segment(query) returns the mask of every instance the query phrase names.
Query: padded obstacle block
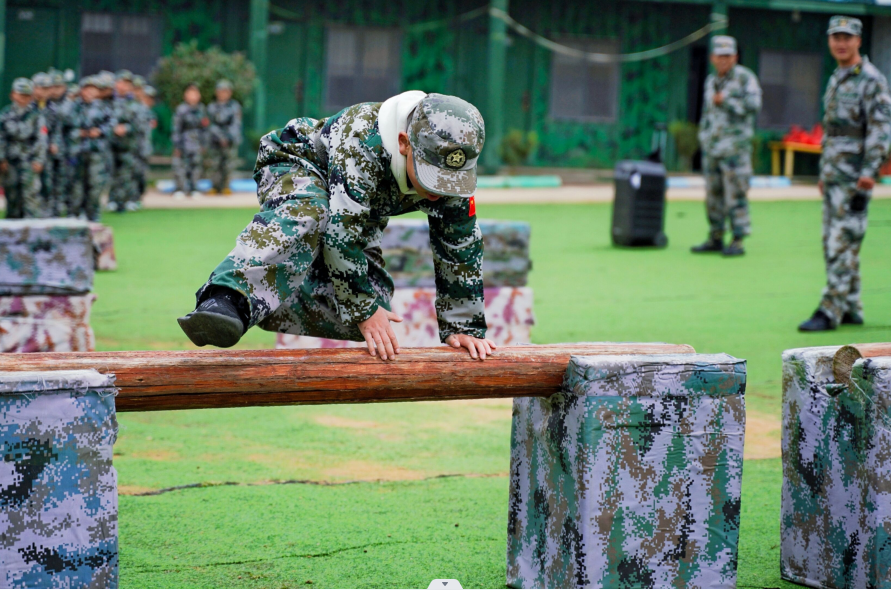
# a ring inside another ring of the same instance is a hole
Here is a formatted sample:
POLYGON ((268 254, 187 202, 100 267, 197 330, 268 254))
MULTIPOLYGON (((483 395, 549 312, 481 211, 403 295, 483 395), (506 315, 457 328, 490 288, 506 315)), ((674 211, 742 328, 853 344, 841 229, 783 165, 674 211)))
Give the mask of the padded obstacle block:
MULTIPOLYGON (((486 336, 498 346, 531 342, 531 328, 534 324, 532 288, 518 287, 485 288, 485 311, 488 328, 486 336)), ((432 347, 441 345, 435 306, 436 293, 434 288, 401 288, 395 290, 391 305, 392 311, 402 316, 404 321, 400 323, 392 322, 391 326, 401 347, 432 347)), ((300 335, 278 334, 276 348, 288 349, 309 348, 335 348, 364 347, 366 343, 310 337, 300 335)))
POLYGON ((724 354, 651 355, 571 357, 561 392, 548 398, 514 399, 508 522, 507 586, 519 588, 642 588, 691 587, 734 588, 736 581, 744 439, 746 362, 724 354))
POLYGON ((781 523, 781 572, 783 579, 817 588, 891 588, 891 357, 865 358, 854 363, 849 386, 838 384, 833 376, 832 361, 839 346, 786 350, 783 355, 783 477, 781 523))
POLYGON ((94 350, 95 344, 94 333, 90 325, 91 306, 97 297, 92 294, 67 296, 63 295, 49 296, 36 295, 28 296, 0 296, 0 353, 24 352, 85 352, 94 350))
POLYGON ((94 258, 95 270, 100 271, 112 271, 117 269, 117 264, 114 246, 113 232, 112 228, 96 222, 89 223, 92 238, 94 258))
MULTIPOLYGON (((387 272, 391 275, 397 288, 423 287, 435 288, 435 269, 429 237, 429 226, 427 220, 415 219, 391 219, 383 233, 381 244, 387 272)), ((478 220, 484 241, 483 279, 485 287, 520 287, 526 285, 531 264, 529 254, 531 230, 529 223, 514 221, 478 220)))
POLYGON ((92 290, 94 271, 93 243, 90 228, 87 222, 69 219, 31 219, 27 220, 0 220, 0 295, 71 295, 87 293, 92 290))
POLYGON ((0 588, 116 588, 118 584, 117 475, 112 465, 112 450, 117 430, 114 397, 114 377, 86 371, 0 372, 0 444, 3 460, 0 464, 0 588))

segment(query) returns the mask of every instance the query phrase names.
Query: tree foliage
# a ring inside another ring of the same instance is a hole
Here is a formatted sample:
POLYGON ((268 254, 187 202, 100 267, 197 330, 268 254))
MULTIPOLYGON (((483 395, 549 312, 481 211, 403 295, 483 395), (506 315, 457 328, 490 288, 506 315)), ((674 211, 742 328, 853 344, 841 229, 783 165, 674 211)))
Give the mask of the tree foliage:
POLYGON ((515 167, 524 164, 535 151, 537 149, 539 141, 537 133, 533 131, 525 132, 518 129, 511 129, 503 138, 499 150, 501 158, 508 166, 515 167))
POLYGON ((183 92, 187 85, 194 82, 199 86, 203 103, 213 102, 216 83, 221 79, 227 79, 232 83, 233 97, 246 107, 250 104, 256 78, 255 66, 241 52, 227 53, 215 46, 203 51, 199 50, 197 40, 189 43, 178 43, 172 53, 159 60, 152 78, 160 100, 173 109, 183 100, 183 92))

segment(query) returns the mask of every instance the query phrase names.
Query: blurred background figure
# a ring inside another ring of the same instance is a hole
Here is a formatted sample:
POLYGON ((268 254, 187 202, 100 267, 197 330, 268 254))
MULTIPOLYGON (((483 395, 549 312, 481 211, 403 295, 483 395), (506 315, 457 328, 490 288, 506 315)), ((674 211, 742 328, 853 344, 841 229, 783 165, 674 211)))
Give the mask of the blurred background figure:
POLYGON ((3 175, 3 184, 7 202, 7 218, 36 218, 50 216, 41 195, 41 174, 46 164, 48 144, 46 125, 41 110, 33 103, 34 85, 32 81, 26 78, 18 78, 13 82, 10 97, 11 103, 0 111, 0 171, 3 175))
POLYGON ((111 106, 101 98, 102 91, 100 85, 105 83, 97 76, 91 76, 81 80, 81 97, 77 102, 75 135, 78 139, 76 151, 77 164, 72 195, 72 205, 68 215, 95 221, 99 220, 101 208, 101 195, 108 182, 110 171, 109 162, 110 145, 114 127, 116 123, 111 106))
POLYGON ((198 177, 202 169, 201 159, 206 141, 207 128, 209 124, 206 107, 201 103, 201 94, 197 84, 192 83, 187 86, 183 94, 183 102, 177 106, 174 116, 172 133, 173 153, 172 165, 176 184, 175 198, 183 198, 187 195, 193 198, 201 196, 197 189, 198 177))
POLYGON ((216 100, 208 105, 207 110, 209 121, 209 140, 206 159, 207 173, 212 183, 211 194, 232 194, 229 185, 229 178, 237 153, 237 147, 241 144, 242 132, 242 112, 241 105, 232 98, 232 84, 227 80, 221 80, 216 83, 215 94, 216 100))

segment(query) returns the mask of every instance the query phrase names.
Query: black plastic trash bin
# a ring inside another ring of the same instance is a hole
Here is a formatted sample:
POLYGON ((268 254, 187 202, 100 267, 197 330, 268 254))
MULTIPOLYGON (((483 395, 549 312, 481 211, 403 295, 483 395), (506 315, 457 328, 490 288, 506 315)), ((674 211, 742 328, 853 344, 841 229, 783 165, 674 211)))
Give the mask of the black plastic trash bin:
POLYGON ((649 161, 621 161, 616 164, 615 173, 615 195, 613 204, 612 227, 611 233, 613 244, 619 246, 648 246, 665 247, 668 241, 664 231, 666 184, 666 171, 663 164, 649 161))

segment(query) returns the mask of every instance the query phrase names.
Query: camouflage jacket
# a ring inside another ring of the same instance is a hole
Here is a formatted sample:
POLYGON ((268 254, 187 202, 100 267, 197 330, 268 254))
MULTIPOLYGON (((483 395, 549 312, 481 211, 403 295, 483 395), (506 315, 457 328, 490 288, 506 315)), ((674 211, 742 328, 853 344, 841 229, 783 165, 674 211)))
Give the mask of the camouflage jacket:
POLYGON ((125 135, 120 136, 113 132, 112 139, 112 146, 117 151, 131 151, 138 150, 141 142, 142 106, 132 95, 116 97, 113 102, 113 111, 116 121, 116 125, 123 125, 126 129, 125 135))
POLYGON ((45 164, 47 160, 48 134, 42 110, 33 103, 23 108, 11 103, 0 111, 0 161, 24 161, 45 164))
POLYGON ((79 99, 76 101, 75 116, 76 123, 72 129, 72 139, 76 147, 76 153, 106 152, 110 148, 112 129, 116 123, 113 111, 106 101, 96 99, 89 103, 79 99), (81 131, 87 131, 97 127, 100 131, 99 138, 81 137, 81 131))
POLYGON ((824 97, 824 125, 823 154, 821 160, 821 178, 825 181, 854 181, 862 176, 876 178, 880 167, 888 157, 891 140, 891 98, 886 77, 864 57, 862 63, 848 68, 837 68, 830 79, 824 97))
POLYGON ((242 127, 242 112, 240 104, 234 100, 230 100, 224 103, 214 101, 207 106, 207 114, 210 121, 209 132, 211 142, 215 145, 221 145, 223 140, 227 141, 229 146, 236 146, 241 143, 242 127))
POLYGON ((64 158, 72 155, 76 155, 77 147, 77 142, 72 139, 72 132, 77 126, 77 119, 76 115, 77 103, 66 96, 61 99, 53 102, 60 121, 61 137, 60 151, 57 157, 64 158))
MULTIPOLYGON (((369 264, 383 266, 381 251, 382 234, 390 217, 420 211, 428 216, 434 261, 437 296, 436 307, 441 341, 453 334, 465 334, 484 338, 486 330, 482 273, 483 242, 476 216, 471 212, 469 199, 446 196, 433 203, 420 196, 402 194, 390 168, 391 156, 383 147, 378 124, 378 112, 382 103, 366 103, 347 108, 326 120, 294 119, 284 128, 267 134, 261 141, 254 177, 263 202, 289 198, 288 188, 304 195, 310 183, 329 195, 329 221, 323 237, 322 254, 333 286, 341 320, 350 326, 369 318, 377 309, 376 294, 368 275, 369 264), (307 169, 309 174, 300 178, 295 175, 287 179, 292 167, 307 169)), ((389 279, 388 291, 393 292, 393 282, 389 279)))
POLYGON ((157 121, 157 115, 153 109, 141 103, 140 104, 140 124, 139 153, 140 157, 144 159, 149 157, 153 152, 153 142, 152 144, 153 130, 157 121))
POLYGON ((704 154, 713 157, 727 157, 743 152, 751 151, 756 116, 761 109, 762 101, 762 91, 757 78, 750 69, 737 65, 722 77, 710 73, 705 84, 704 106, 699 129, 699 139, 704 154), (723 94, 724 100, 721 105, 714 105, 714 96, 719 92, 723 94))
POLYGON ((58 152, 54 155, 48 151, 47 158, 58 158, 62 156, 63 140, 63 125, 62 116, 58 106, 54 101, 47 101, 42 103, 36 103, 38 108, 43 116, 47 131, 48 146, 56 146, 58 152))
POLYGON ((205 144, 206 129, 209 122, 205 106, 201 104, 191 106, 186 103, 181 103, 176 109, 173 120, 172 141, 174 148, 183 151, 200 151, 205 144))

